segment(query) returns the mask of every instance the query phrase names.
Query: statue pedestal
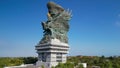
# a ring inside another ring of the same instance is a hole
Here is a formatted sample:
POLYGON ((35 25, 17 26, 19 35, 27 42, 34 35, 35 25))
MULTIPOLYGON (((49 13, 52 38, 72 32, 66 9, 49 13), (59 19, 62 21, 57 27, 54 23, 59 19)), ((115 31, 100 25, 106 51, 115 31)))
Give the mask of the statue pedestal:
POLYGON ((60 42, 58 39, 51 39, 51 41, 47 43, 42 44, 38 44, 36 47, 36 48, 38 55, 38 62, 36 64, 37 67, 41 67, 43 64, 44 68, 52 68, 50 67, 55 66, 59 63, 65 63, 66 61, 66 55, 68 52, 69 48, 68 44, 60 42))

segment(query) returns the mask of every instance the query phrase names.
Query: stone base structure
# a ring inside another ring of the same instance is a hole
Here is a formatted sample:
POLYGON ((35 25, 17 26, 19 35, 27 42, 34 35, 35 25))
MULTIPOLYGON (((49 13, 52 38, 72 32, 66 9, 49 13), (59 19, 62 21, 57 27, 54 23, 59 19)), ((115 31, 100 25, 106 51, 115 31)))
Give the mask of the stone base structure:
POLYGON ((36 48, 38 55, 38 60, 36 64, 37 67, 41 67, 44 66, 44 68, 52 68, 50 67, 55 66, 59 63, 65 63, 66 62, 66 58, 67 56, 66 55, 68 52, 69 47, 68 44, 60 42, 58 39, 51 39, 51 41, 45 44, 38 44, 36 47, 36 48))
POLYGON ((57 4, 53 2, 48 2, 47 5, 48 11, 47 16, 48 20, 44 22, 41 23, 42 26, 44 31, 43 30, 43 34, 44 32, 43 37, 39 43, 35 46, 36 51, 37 49, 38 57, 38 62, 36 64, 37 68, 44 66, 44 68, 52 68, 50 67, 55 66, 59 63, 65 63, 66 61, 66 56, 68 52, 69 47, 68 42, 68 38, 67 34, 69 30, 69 23, 68 23, 71 18, 72 14, 71 16, 71 11, 67 10, 64 9, 64 8, 57 4))

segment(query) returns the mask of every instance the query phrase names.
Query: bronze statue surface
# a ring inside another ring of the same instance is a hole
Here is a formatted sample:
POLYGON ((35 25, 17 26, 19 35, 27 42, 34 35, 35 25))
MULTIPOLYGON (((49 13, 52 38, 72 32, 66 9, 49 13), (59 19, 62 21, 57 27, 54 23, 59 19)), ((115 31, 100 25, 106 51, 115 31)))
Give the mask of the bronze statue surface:
POLYGON ((40 42, 40 44, 43 44, 48 42, 52 39, 57 39, 64 43, 68 43, 68 39, 67 34, 69 30, 69 23, 68 23, 71 18, 71 12, 68 10, 66 10, 59 5, 58 5, 53 2, 48 2, 47 6, 48 10, 48 15, 47 13, 48 20, 46 22, 42 22, 42 26, 44 31, 44 35, 40 42))

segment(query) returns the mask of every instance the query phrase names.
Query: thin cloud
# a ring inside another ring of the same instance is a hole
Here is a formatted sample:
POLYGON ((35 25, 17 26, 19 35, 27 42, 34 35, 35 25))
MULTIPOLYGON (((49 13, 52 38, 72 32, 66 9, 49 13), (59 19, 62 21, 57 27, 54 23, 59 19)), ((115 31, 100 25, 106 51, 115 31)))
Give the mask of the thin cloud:
POLYGON ((4 47, 3 46, 5 47, 13 43, 11 43, 11 42, 5 39, 0 39, 0 47, 4 47))
POLYGON ((3 46, 8 45, 7 42, 0 40, 0 46, 3 46))
POLYGON ((118 17, 120 17, 120 14, 118 14, 118 17))
POLYGON ((116 22, 116 24, 115 22, 116 26, 120 26, 120 22, 116 22))
POLYGON ((120 14, 118 14, 117 21, 115 24, 115 25, 120 27, 120 14))

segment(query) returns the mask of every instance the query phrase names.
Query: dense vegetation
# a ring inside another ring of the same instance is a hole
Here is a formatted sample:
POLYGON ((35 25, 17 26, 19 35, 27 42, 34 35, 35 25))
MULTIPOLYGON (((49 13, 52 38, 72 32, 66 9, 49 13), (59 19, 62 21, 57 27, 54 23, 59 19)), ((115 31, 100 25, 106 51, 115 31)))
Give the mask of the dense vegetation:
MULTIPOLYGON (((68 62, 63 64, 63 63, 59 63, 55 68, 74 68, 74 64, 68 62)), ((53 68, 54 68, 54 67, 53 68)))
MULTIPOLYGON (((70 56, 66 59, 68 59, 67 62, 67 63, 62 64, 64 63, 60 63, 55 67, 51 67, 54 68, 75 68, 73 67, 79 68, 83 68, 83 66, 82 65, 78 65, 78 63, 87 63, 87 68, 92 68, 92 66, 100 66, 102 68, 120 68, 120 56, 116 56, 118 57, 115 56, 111 57, 113 56, 109 57, 100 56, 102 57, 94 56, 70 56)), ((5 66, 14 66, 24 64, 33 64, 37 61, 37 57, 16 57, 12 58, 8 57, 1 57, 0 60, 0 68, 3 68, 5 66)))
POLYGON ((23 64, 32 64, 36 62, 37 60, 37 58, 35 57, 13 57, 15 58, 7 57, 1 57, 0 60, 0 68, 3 68, 5 66, 15 66, 23 64))
POLYGON ((102 57, 94 56, 78 56, 76 57, 68 57, 68 62, 74 62, 74 65, 77 65, 79 63, 87 63, 87 68, 92 68, 92 66, 100 66, 102 68, 120 68, 120 56, 116 57, 118 56, 116 56, 111 57, 113 56, 109 57, 100 56, 102 57))

